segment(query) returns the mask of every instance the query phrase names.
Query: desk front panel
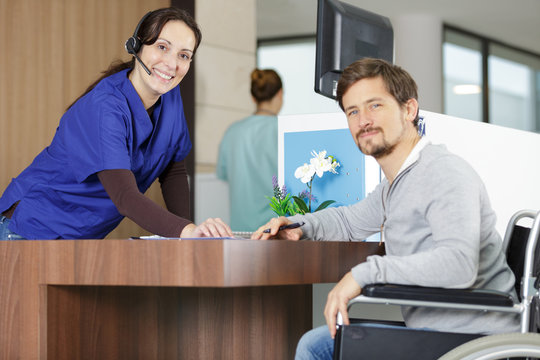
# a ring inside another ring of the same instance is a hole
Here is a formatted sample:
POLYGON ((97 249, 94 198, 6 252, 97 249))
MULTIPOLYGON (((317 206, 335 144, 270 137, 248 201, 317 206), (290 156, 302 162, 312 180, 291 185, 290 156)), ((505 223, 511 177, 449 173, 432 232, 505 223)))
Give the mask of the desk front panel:
POLYGON ((310 284, 338 281, 350 268, 370 255, 385 251, 379 244, 300 241, 201 240, 197 241, 68 240, 64 241, 0 241, 0 358, 43 359, 76 358, 83 354, 94 354, 98 357, 123 358, 118 354, 143 355, 153 359, 165 359, 176 354, 189 354, 201 358, 213 358, 214 353, 230 354, 232 359, 243 358, 238 354, 266 354, 267 358, 283 358, 281 351, 290 356, 301 334, 311 328, 312 304, 310 284))

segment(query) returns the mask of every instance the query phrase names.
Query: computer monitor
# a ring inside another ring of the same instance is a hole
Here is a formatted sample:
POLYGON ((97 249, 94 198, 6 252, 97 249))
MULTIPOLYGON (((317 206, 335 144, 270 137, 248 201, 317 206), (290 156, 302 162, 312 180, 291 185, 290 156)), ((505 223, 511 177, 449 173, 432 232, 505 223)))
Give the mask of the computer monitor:
POLYGON ((344 68, 355 61, 365 57, 370 57, 383 59, 393 63, 393 31, 392 26, 388 18, 356 7, 337 0, 318 0, 315 82, 315 91, 322 95, 335 99, 338 80, 344 68))

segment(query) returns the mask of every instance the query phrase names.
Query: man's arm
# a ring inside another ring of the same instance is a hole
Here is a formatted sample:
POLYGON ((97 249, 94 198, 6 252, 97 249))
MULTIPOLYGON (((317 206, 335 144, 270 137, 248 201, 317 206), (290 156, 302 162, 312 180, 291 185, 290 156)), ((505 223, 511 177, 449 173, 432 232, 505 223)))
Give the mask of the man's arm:
POLYGON ((332 338, 334 338, 336 333, 336 322, 338 311, 342 316, 344 325, 349 325, 349 320, 347 306, 349 301, 361 293, 361 289, 349 271, 329 293, 327 298, 327 302, 325 307, 324 314, 332 338))
POLYGON ((380 231, 380 226, 383 220, 383 210, 380 203, 381 193, 385 183, 381 184, 363 200, 353 205, 329 208, 313 213, 283 217, 274 218, 254 232, 252 238, 266 240, 277 236, 281 239, 295 240, 299 240, 300 238, 321 241, 361 241, 373 234, 380 231), (301 222, 305 224, 300 228, 278 231, 280 226, 289 224, 295 222, 301 222), (270 233, 262 233, 266 229, 270 229, 270 233))
POLYGON ((384 212, 381 203, 381 194, 387 183, 385 181, 380 184, 364 199, 350 206, 331 207, 320 211, 303 215, 297 215, 287 218, 292 222, 298 222, 302 221, 306 224, 302 227, 303 233, 303 238, 321 241, 362 241, 374 234, 379 232, 384 218, 384 212))
POLYGON ((260 227, 252 234, 251 239, 260 240, 266 240, 277 237, 283 240, 289 240, 298 241, 302 236, 302 229, 298 226, 282 230, 282 227, 289 225, 293 223, 289 218, 281 216, 281 217, 272 218, 268 223, 260 227))

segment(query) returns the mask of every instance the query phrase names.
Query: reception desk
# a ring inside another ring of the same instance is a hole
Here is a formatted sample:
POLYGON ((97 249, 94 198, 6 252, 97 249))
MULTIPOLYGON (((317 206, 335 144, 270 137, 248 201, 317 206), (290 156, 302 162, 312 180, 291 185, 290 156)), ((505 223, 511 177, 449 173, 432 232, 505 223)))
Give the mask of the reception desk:
POLYGON ((209 240, 62 240, 58 241, 0 241, 0 359, 279 359, 292 359, 297 342, 303 333, 312 327, 312 283, 337 282, 351 267, 374 254, 382 254, 383 248, 374 243, 292 241, 209 240))

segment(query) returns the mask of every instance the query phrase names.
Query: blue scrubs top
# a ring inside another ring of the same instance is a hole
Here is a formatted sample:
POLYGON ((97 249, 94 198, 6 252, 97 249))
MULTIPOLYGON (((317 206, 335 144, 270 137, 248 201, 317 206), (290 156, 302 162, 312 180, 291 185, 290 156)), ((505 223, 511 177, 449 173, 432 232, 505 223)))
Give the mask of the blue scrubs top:
POLYGON ((97 177, 97 172, 110 169, 128 169, 134 173, 139 190, 144 193, 171 161, 182 161, 192 148, 184 113, 179 86, 160 97, 150 118, 139 96, 127 76, 127 69, 104 79, 91 91, 80 99, 64 114, 51 144, 41 152, 27 168, 11 182, 0 199, 0 211, 6 211, 15 201, 20 201, 12 217, 10 230, 28 239, 88 239, 103 238, 118 225, 122 218, 97 177))

